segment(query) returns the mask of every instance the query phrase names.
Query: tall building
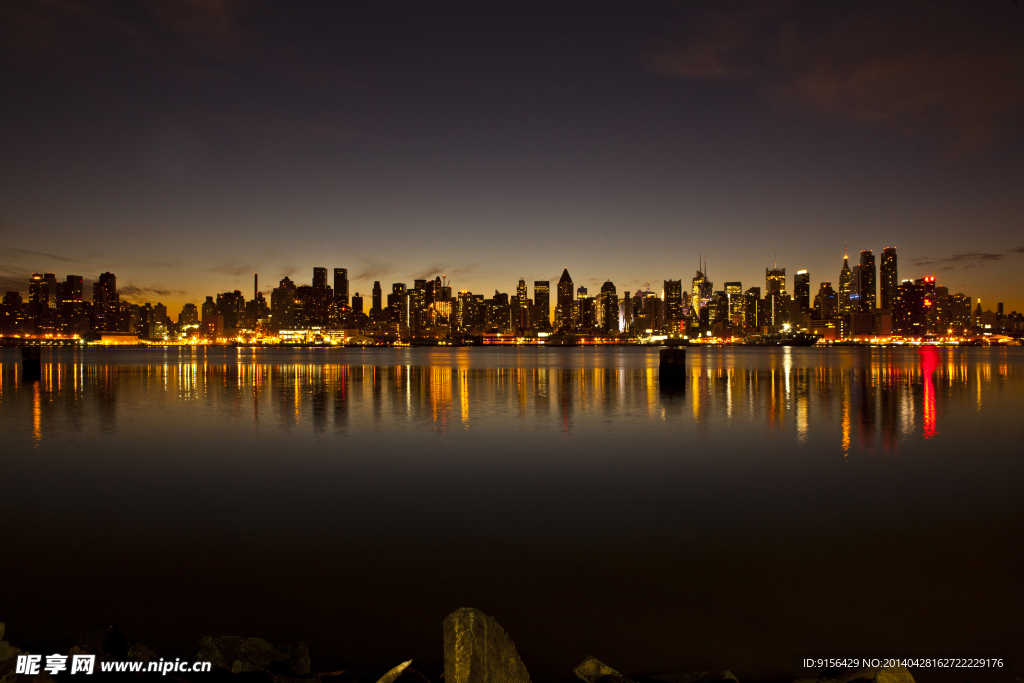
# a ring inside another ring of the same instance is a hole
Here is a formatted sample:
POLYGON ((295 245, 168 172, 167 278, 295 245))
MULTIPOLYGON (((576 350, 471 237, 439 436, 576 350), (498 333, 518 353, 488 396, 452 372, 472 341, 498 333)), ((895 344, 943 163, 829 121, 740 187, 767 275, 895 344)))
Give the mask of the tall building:
POLYGON ((379 315, 382 310, 382 290, 380 281, 374 281, 372 293, 372 313, 379 315))
POLYGON ((196 304, 192 303, 186 303, 178 317, 178 323, 181 327, 198 325, 199 321, 199 316, 196 304))
POLYGON ((606 281, 602 286, 600 292, 598 305, 601 331, 606 334, 617 334, 620 330, 619 307, 619 301, 615 286, 611 281, 606 281))
POLYGON ((859 264, 852 269, 851 290, 850 296, 852 309, 856 312, 869 313, 876 308, 877 302, 876 271, 875 259, 871 250, 862 250, 859 264))
POLYGON ((568 332, 572 330, 573 286, 573 283, 566 267, 559 280, 557 287, 557 295, 555 313, 555 326, 558 332, 568 332))
POLYGON ((334 268, 334 297, 336 304, 347 306, 349 305, 349 283, 346 268, 334 268))
POLYGON ((34 273, 29 282, 29 314, 34 317, 43 315, 51 309, 56 309, 58 304, 58 284, 54 273, 34 273))
MULTIPOLYGON (((275 330, 288 329, 294 324, 297 293, 297 289, 292 281, 286 276, 280 282, 278 287, 273 289, 271 296, 271 325, 275 330)), ((205 320, 205 303, 204 305, 204 322, 205 320)))
POLYGON ((766 267, 765 294, 766 297, 772 294, 783 294, 786 290, 786 279, 785 268, 779 269, 776 264, 776 267, 770 269, 766 267))
POLYGON ((838 295, 832 287, 831 282, 827 281, 821 283, 819 287, 819 291, 815 297, 814 306, 816 313, 816 317, 820 320, 825 320, 833 318, 839 315, 839 302, 838 295))
POLYGON ((742 291, 742 283, 737 281, 735 282, 725 282, 724 289, 728 303, 728 316, 730 324, 735 327, 743 327, 745 324, 747 304, 747 300, 742 291))
POLYGON ((120 326, 120 317, 119 313, 120 305, 119 297, 116 286, 116 277, 113 273, 105 272, 100 275, 98 281, 93 284, 93 313, 94 319, 93 326, 96 331, 103 332, 111 332, 118 331, 120 326))
POLYGON ((320 290, 326 289, 327 285, 327 269, 324 267, 314 267, 313 271, 312 288, 320 290))
POLYGON ((879 308, 892 311, 897 296, 900 284, 898 277, 897 256, 895 247, 887 247, 883 250, 880 277, 881 282, 880 293, 880 304, 879 308))
POLYGON ((810 293, 810 283, 808 271, 802 270, 797 272, 794 281, 794 300, 798 303, 801 314, 809 312, 811 308, 810 293))
POLYGON ((677 334, 681 332, 681 324, 683 320, 683 293, 681 280, 664 280, 664 291, 665 327, 666 332, 673 334, 677 334))
POLYGON ((851 298, 852 274, 848 262, 848 253, 844 246, 843 266, 839 278, 839 310, 841 315, 846 315, 850 313, 852 308, 851 298))
POLYGON ((549 281, 534 281, 534 301, 535 315, 534 313, 535 326, 538 330, 545 331, 550 329, 550 285, 549 281))

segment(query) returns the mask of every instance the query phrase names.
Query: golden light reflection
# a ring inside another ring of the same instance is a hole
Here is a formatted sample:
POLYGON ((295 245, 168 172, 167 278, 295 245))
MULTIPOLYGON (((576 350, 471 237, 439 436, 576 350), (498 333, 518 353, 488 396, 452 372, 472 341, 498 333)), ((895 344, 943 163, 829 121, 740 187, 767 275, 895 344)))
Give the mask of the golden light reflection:
MULTIPOLYGON (((450 362, 431 365, 354 365, 302 362, 294 364, 239 362, 236 356, 202 358, 187 353, 142 366, 81 362, 44 364, 38 382, 23 382, 20 363, 5 363, 0 370, 0 395, 5 401, 31 398, 31 420, 19 412, 23 434, 39 443, 43 417, 71 411, 92 412, 101 423, 114 426, 119 402, 139 400, 139 393, 120 391, 124 386, 141 384, 183 404, 203 400, 209 408, 187 407, 186 417, 208 412, 257 424, 273 414, 281 426, 324 428, 333 413, 337 427, 420 419, 444 433, 456 412, 463 430, 468 430, 472 412, 475 425, 510 417, 545 424, 550 411, 565 435, 580 434, 621 414, 631 415, 614 429, 633 429, 654 416, 670 424, 690 412, 694 423, 713 428, 697 434, 711 434, 716 421, 741 430, 756 424, 763 434, 801 444, 828 443, 845 457, 877 446, 894 453, 907 438, 938 439, 945 409, 957 403, 981 411, 993 385, 1019 381, 1022 372, 1002 356, 994 359, 939 347, 918 347, 894 360, 891 351, 878 351, 861 361, 824 367, 802 367, 795 356, 780 355, 756 367, 737 366, 722 354, 692 363, 680 391, 673 393, 662 385, 656 365, 489 368, 472 366, 463 350, 451 355, 450 362)), ((158 400, 149 392, 144 400, 158 400)))

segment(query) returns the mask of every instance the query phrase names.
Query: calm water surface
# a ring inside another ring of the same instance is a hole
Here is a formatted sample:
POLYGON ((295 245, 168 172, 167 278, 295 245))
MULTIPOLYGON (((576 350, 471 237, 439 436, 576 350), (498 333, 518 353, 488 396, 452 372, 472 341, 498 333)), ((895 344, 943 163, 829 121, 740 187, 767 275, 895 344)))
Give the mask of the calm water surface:
MULTIPOLYGON (((411 657, 425 670, 441 665, 441 619, 458 606, 476 606, 495 616, 513 637, 534 680, 570 680, 572 666, 589 653, 625 672, 728 668, 746 677, 792 671, 797 657, 831 654, 980 654, 1010 656, 1017 676, 1024 661, 1024 410, 1024 349, 690 349, 687 379, 675 388, 659 384, 657 349, 609 349, 85 350, 44 353, 41 380, 25 381, 15 349, 0 353, 0 411, 3 547, 0 557, 0 617, 15 644, 43 643, 107 619, 162 655, 183 656, 201 635, 230 634, 309 640, 315 666, 389 667, 411 657)), ((918 671, 918 680, 1012 680, 1008 671, 949 678, 918 671)))

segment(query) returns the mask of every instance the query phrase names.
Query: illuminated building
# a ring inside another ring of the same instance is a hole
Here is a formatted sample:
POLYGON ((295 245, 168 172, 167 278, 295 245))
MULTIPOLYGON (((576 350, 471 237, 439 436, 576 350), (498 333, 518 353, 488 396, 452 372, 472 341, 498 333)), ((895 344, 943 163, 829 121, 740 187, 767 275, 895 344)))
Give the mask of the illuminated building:
POLYGON ((852 312, 871 313, 876 307, 876 269, 874 256, 871 250, 862 250, 860 259, 861 263, 852 269, 851 289, 850 294, 852 312))
MULTIPOLYGON (((334 284, 333 291, 335 303, 340 305, 349 306, 349 282, 346 268, 334 268, 334 284)), ((326 271, 324 277, 324 288, 326 288, 326 271)))
POLYGON ((620 330, 619 326, 620 322, 619 315, 619 301, 615 286, 611 281, 606 281, 602 286, 600 292, 598 305, 599 319, 599 325, 602 332, 606 334, 618 334, 620 330))
POLYGON ((794 290, 793 297, 799 308, 801 314, 809 312, 811 308, 810 293, 810 283, 808 271, 801 270, 796 273, 794 280, 794 290))
POLYGON ((683 293, 681 280, 664 280, 664 301, 665 319, 664 330, 675 335, 680 332, 680 326, 683 319, 683 293))
POLYGON ((742 290, 742 286, 741 282, 736 281, 724 283, 724 290, 727 300, 729 324, 734 327, 740 328, 745 325, 747 306, 747 299, 742 290))
POLYGON ((831 282, 826 281, 821 283, 819 287, 819 291, 815 297, 814 302, 814 307, 816 314, 816 318, 820 320, 827 320, 839 315, 839 298, 837 293, 832 287, 831 282))
POLYGON ((880 299, 880 309, 892 310, 897 296, 900 283, 898 276, 898 269, 896 249, 893 247, 887 247, 882 251, 880 299))
POLYGON ((382 311, 382 290, 380 281, 374 281, 372 293, 372 305, 371 312, 375 315, 380 315, 382 311))
POLYGON ((199 324, 199 315, 197 307, 194 303, 185 303, 178 317, 178 322, 179 326, 195 326, 199 324))
POLYGON ((54 273, 48 273, 42 274, 36 273, 31 276, 29 283, 29 314, 34 317, 42 315, 48 310, 57 308, 57 281, 54 273))
POLYGON ((550 282, 546 281, 534 281, 534 306, 535 312, 534 314, 535 328, 541 331, 546 331, 550 330, 550 282))
POLYGON ((789 312, 788 308, 790 299, 786 291, 786 279, 785 268, 778 268, 777 264, 772 268, 766 268, 765 297, 768 319, 765 323, 777 329, 789 321, 789 312))
POLYGON ((555 313, 555 326, 556 330, 563 333, 572 331, 573 284, 572 280, 566 268, 565 268, 559 280, 557 287, 557 295, 555 313))
MULTIPOLYGON (((295 319, 295 312, 297 297, 297 291, 293 282, 286 276, 280 282, 278 287, 273 289, 271 296, 271 325, 274 330, 288 329, 293 326, 295 319)), ((206 318, 206 308, 204 303, 204 325, 206 318)))
POLYGON ((840 314, 845 315, 849 314, 852 308, 851 299, 852 274, 848 264, 848 255, 844 246, 843 266, 839 278, 839 308, 840 314))

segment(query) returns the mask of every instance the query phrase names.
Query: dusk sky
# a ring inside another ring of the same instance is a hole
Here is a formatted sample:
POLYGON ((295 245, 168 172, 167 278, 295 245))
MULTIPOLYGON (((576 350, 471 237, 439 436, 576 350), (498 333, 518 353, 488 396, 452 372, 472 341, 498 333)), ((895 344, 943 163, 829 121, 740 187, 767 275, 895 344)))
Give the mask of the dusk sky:
POLYGON ((836 286, 845 242, 855 263, 859 250, 898 247, 901 279, 935 275, 939 284, 1019 311, 1024 306, 1024 5, 1010 0, 951 3, 607 3, 425 3, 6 0, 0 9, 0 289, 26 291, 31 272, 84 275, 87 284, 108 269, 129 301, 163 301, 174 319, 183 302, 238 288, 250 296, 254 271, 266 293, 285 275, 308 285, 314 266, 349 268, 352 292, 446 274, 456 290, 513 292, 518 278, 556 280, 564 267, 593 294, 607 278, 622 291, 681 277, 688 284, 704 251, 716 290, 728 279, 760 287, 776 253, 789 274, 809 269, 813 292, 824 279, 836 286))

